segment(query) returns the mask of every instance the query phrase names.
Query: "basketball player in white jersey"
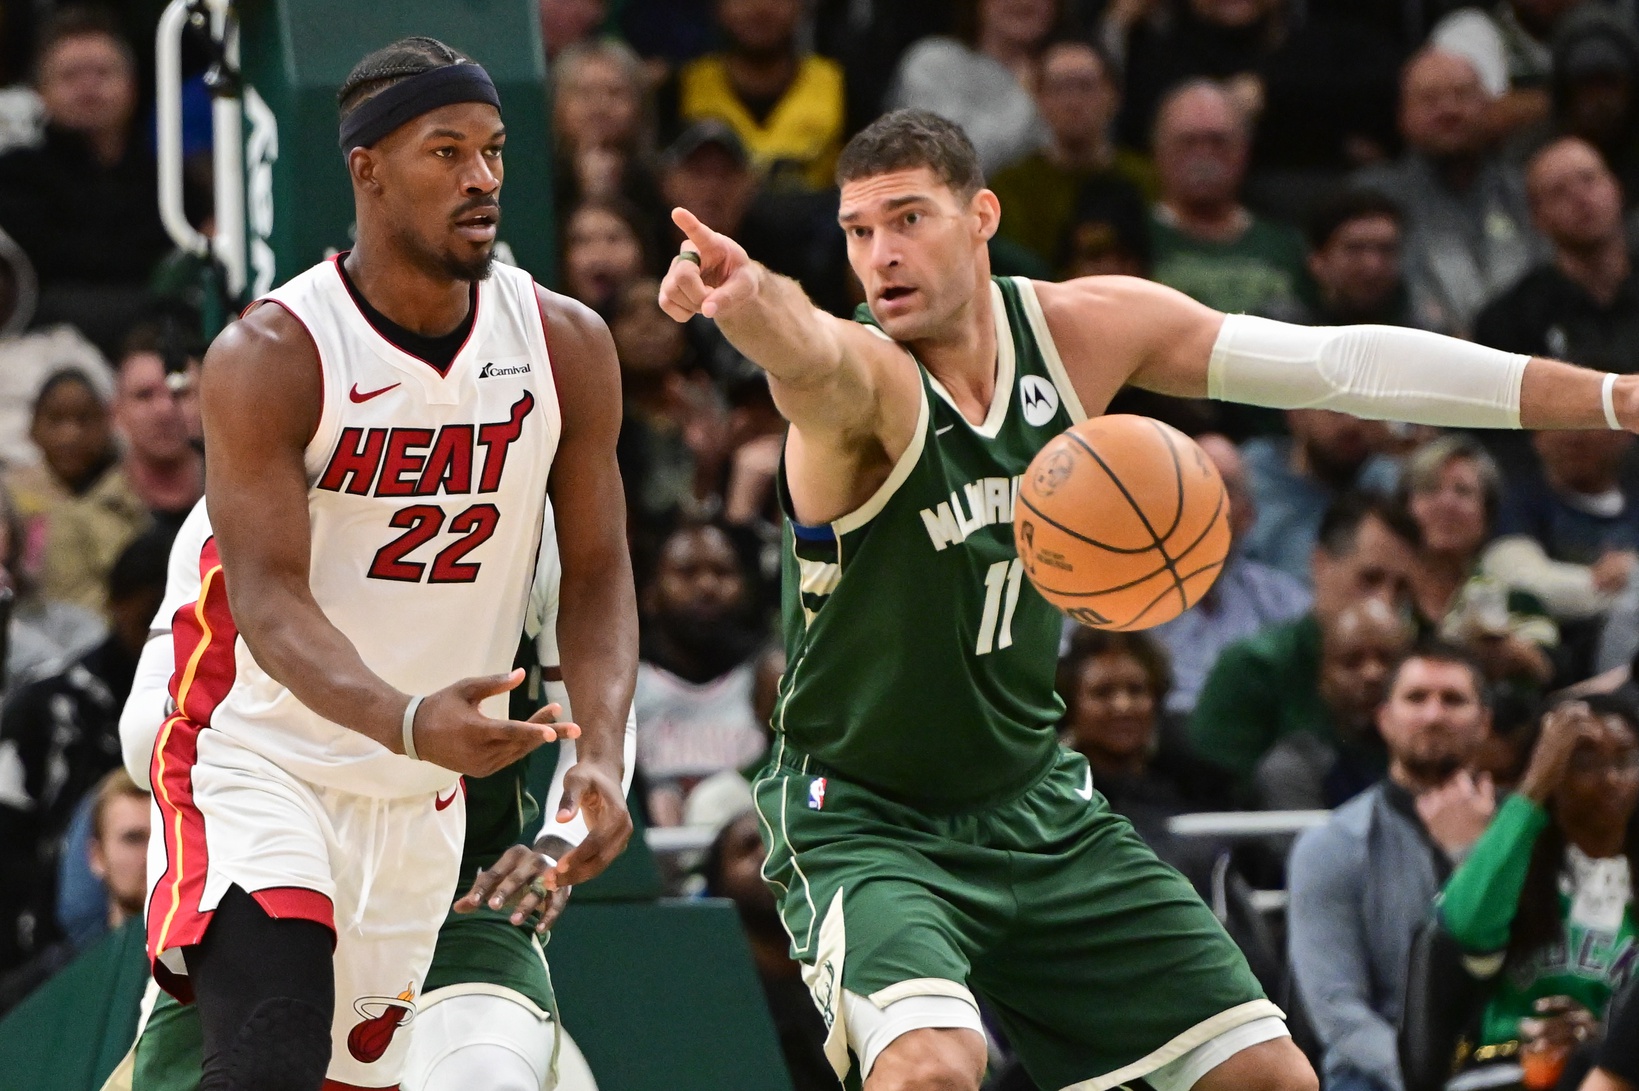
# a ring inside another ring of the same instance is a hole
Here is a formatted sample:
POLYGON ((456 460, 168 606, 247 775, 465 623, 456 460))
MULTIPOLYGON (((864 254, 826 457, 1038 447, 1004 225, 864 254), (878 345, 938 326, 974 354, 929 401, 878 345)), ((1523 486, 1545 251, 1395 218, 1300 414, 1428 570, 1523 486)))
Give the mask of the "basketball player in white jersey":
MULTIPOLYGON (((540 942, 524 943, 518 926, 531 924, 543 934, 563 910, 569 888, 560 886, 549 903, 534 906, 538 919, 515 909, 516 926, 497 913, 479 915, 480 928, 441 936, 429 977, 449 982, 416 997, 414 1017, 399 1031, 410 1043, 400 1084, 404 1091, 586 1091, 597 1086, 583 1056, 558 1021, 540 942)), ((173 618, 198 601, 201 584, 197 560, 212 534, 203 500, 184 521, 173 544, 163 601, 153 620, 119 724, 124 765, 138 785, 149 787, 150 762, 160 727, 174 710, 168 687, 174 669, 173 618)), ((196 1091, 200 1077, 199 1023, 195 1009, 154 995, 158 987, 150 981, 134 1046, 104 1086, 104 1091, 132 1091, 134 1079, 141 1079, 141 1091, 196 1091)), ((580 844, 589 832, 583 816, 562 807, 564 777, 577 760, 574 741, 561 741, 553 779, 545 794, 542 813, 548 816, 534 845, 514 844, 470 884, 463 875, 457 912, 471 913, 499 891, 505 899, 523 896, 530 881, 548 872, 564 848, 580 844)), ((543 698, 572 713, 560 672, 556 625, 561 578, 553 509, 547 503, 524 634, 533 644, 543 698)), ((462 785, 468 796, 504 796, 506 810, 517 816, 507 840, 521 839, 522 807, 511 802, 526 786, 518 769, 462 785)), ((502 831, 489 829, 498 807, 479 807, 478 828, 468 825, 468 858, 502 831)), ((635 716, 627 714, 623 790, 629 792, 635 754, 635 716)))
POLYGON ((547 495, 560 517, 560 658, 580 722, 578 763, 565 775, 565 804, 585 814, 591 832, 520 900, 520 909, 596 874, 622 849, 631 829, 621 790, 622 743, 637 659, 635 611, 614 449, 621 408, 614 349, 603 324, 582 306, 542 290, 523 272, 492 264, 504 139, 497 93, 482 68, 438 41, 406 39, 363 59, 341 89, 341 131, 358 216, 355 250, 300 274, 251 309, 213 343, 201 375, 212 538, 200 557, 201 597, 175 621, 174 713, 160 730, 150 769, 158 815, 150 853, 149 952, 158 981, 184 1001, 197 997, 205 1049, 201 1089, 389 1088, 399 1083, 408 1037, 396 1034, 419 991, 456 878, 465 814, 457 774, 488 775, 555 736, 550 707, 527 723, 498 718, 523 672, 507 673, 525 616, 547 495))

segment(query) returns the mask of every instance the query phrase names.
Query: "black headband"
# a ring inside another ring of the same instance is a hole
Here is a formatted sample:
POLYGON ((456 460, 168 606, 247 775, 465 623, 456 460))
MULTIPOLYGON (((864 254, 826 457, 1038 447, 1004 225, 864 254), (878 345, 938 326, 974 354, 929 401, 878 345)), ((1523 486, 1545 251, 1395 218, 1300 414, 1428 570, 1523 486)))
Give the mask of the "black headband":
POLYGON ((345 155, 356 147, 369 147, 411 120, 440 107, 465 102, 485 102, 500 110, 500 100, 494 84, 482 66, 472 62, 462 62, 432 69, 393 84, 364 102, 341 121, 339 144, 345 155))

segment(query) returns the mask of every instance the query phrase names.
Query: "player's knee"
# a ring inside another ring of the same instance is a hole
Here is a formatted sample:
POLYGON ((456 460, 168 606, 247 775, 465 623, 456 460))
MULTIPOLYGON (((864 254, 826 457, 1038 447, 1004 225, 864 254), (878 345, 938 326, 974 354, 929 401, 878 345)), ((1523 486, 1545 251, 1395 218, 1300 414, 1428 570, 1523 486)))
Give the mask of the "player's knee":
POLYGON ((1288 1063, 1278 1066, 1272 1075, 1269 1091, 1320 1091, 1320 1084, 1317 1074, 1305 1058, 1294 1049, 1296 1056, 1289 1059, 1288 1063))
POLYGON ((447 1053, 423 1073, 416 1073, 413 1063, 401 1084, 405 1091, 466 1091, 480 1085, 487 1091, 543 1091, 552 1091, 551 1082, 529 1060, 514 1050, 490 1043, 476 1043, 447 1053))
POLYGON ((1290 1038, 1284 1037, 1257 1044, 1237 1053, 1199 1079, 1190 1091, 1319 1091, 1319 1082, 1312 1066, 1290 1038))
POLYGON ((205 1059, 199 1085, 200 1091, 319 1091, 323 1084, 331 1053, 331 1029, 329 1017, 314 1005, 292 998, 276 998, 263 1001, 253 1011, 230 1046, 205 1059))
POLYGON ((970 1030, 917 1029, 896 1038, 876 1059, 865 1085, 866 1091, 978 1091, 985 1067, 985 1052, 982 1038, 970 1030))

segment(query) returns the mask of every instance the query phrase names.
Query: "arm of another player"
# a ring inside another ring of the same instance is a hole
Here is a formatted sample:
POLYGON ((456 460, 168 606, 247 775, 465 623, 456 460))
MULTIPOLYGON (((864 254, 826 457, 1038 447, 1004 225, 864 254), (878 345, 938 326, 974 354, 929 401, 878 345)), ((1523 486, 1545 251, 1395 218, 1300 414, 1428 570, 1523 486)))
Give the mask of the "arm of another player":
MULTIPOLYGON (((750 259, 736 241, 705 226, 686 209, 674 209, 673 220, 688 236, 661 285, 659 304, 671 318, 682 323, 697 313, 713 319, 730 343, 768 374, 771 393, 782 415, 792 424, 797 442, 788 446, 787 457, 826 476, 826 492, 850 492, 864 475, 857 472, 868 462, 890 467, 911 443, 920 403, 920 380, 905 351, 863 324, 837 318, 815 307, 798 283, 750 259)), ((818 507, 848 511, 865 496, 813 497, 818 507)))
POLYGON ((625 725, 635 686, 638 634, 635 591, 626 537, 624 492, 615 454, 622 412, 619 372, 613 342, 601 319, 580 303, 536 289, 554 356, 554 373, 562 409, 563 429, 548 486, 556 517, 556 535, 562 572, 557 629, 561 666, 581 729, 575 765, 566 772, 559 822, 578 811, 585 816, 589 832, 582 842, 561 859, 546 882, 551 887, 576 885, 598 875, 624 849, 633 828, 622 788, 625 725))
POLYGON ((1613 377, 1558 361, 1506 353, 1420 330, 1385 326, 1302 327, 1245 315, 1226 316, 1159 284, 1127 277, 1090 277, 1058 284, 1036 283, 1036 289, 1059 351, 1084 404, 1101 407, 1125 383, 1176 396, 1201 397, 1278 408, 1326 408, 1368 418, 1457 427, 1549 429, 1608 428, 1604 396, 1608 384, 1617 425, 1639 431, 1639 376, 1613 377))
MULTIPOLYGON (((206 498, 234 622, 259 665, 317 715, 358 732, 397 753, 404 753, 402 723, 411 699, 370 670, 348 638, 327 618, 311 593, 308 488, 303 455, 321 415, 322 377, 316 350, 302 325, 279 305, 263 305, 223 332, 209 349, 201 375, 202 417, 210 460, 206 498)), ((478 710, 479 701, 517 686, 523 671, 464 680, 425 697, 413 725, 420 758, 456 771, 481 776, 494 772, 557 736, 547 724, 490 719, 478 710)))

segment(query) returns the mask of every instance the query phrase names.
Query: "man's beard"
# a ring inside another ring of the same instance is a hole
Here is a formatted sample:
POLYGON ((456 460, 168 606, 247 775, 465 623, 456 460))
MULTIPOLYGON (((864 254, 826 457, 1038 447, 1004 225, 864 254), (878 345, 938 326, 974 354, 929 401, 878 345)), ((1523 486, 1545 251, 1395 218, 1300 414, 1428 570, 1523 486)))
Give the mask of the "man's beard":
POLYGON ((491 274, 495 256, 495 248, 493 243, 477 257, 464 260, 449 252, 430 247, 407 230, 399 235, 401 248, 413 263, 424 272, 432 276, 463 282, 474 282, 487 280, 491 274))
POLYGON ((1465 764, 1459 756, 1449 753, 1425 756, 1401 756, 1399 762, 1415 780, 1421 783, 1433 786, 1445 785, 1465 764))
POLYGON ((677 655, 687 661, 667 663, 656 659, 657 664, 693 683, 700 684, 720 677, 751 658, 763 643, 764 635, 761 629, 736 613, 704 615, 687 611, 662 612, 653 619, 677 655))

